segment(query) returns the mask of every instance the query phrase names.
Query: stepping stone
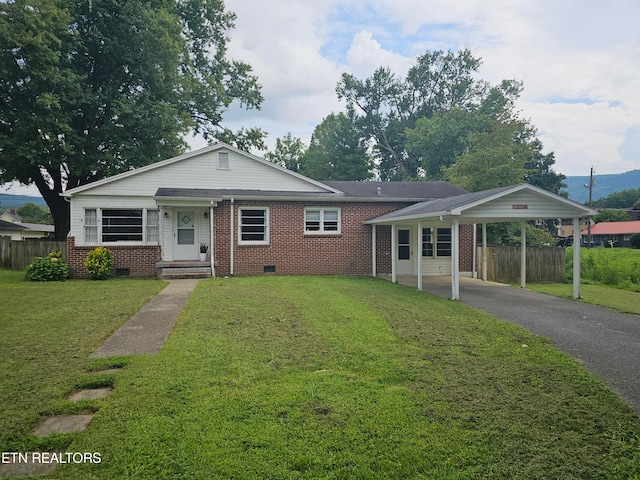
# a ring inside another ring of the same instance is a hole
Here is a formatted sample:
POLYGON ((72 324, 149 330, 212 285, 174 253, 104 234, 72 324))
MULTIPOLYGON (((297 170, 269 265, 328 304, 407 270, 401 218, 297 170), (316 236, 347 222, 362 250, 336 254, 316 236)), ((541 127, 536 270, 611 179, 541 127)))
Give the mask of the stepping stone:
POLYGON ((53 433, 73 433, 82 431, 86 429, 94 416, 89 414, 90 415, 82 415, 60 416, 50 418, 34 432, 36 436, 43 437, 53 433))
POLYGON ((24 477, 34 475, 38 475, 50 473, 55 469, 57 463, 52 463, 34 462, 30 453, 26 453, 26 463, 24 458, 11 458, 9 463, 0 464, 0 478, 9 478, 24 477))
POLYGON ((105 388, 89 389, 81 390, 69 396, 68 399, 73 402, 78 402, 84 400, 91 400, 105 398, 110 395, 112 391, 112 387, 103 387, 105 388))

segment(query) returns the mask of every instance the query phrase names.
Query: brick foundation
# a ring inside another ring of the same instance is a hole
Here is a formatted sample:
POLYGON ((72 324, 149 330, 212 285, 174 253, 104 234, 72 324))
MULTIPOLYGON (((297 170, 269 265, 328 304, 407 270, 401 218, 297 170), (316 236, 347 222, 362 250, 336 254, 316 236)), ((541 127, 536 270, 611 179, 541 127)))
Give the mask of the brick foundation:
MULTIPOLYGON (((116 277, 116 273, 123 276, 140 277, 156 277, 156 264, 161 258, 159 245, 137 245, 129 246, 113 245, 105 247, 112 251, 113 259, 113 268, 112 275, 116 277)), ((75 237, 71 236, 67 238, 68 256, 67 260, 70 266, 71 272, 71 278, 81 279, 85 279, 89 278, 84 267, 84 262, 89 252, 95 248, 95 246, 75 246, 75 237)))

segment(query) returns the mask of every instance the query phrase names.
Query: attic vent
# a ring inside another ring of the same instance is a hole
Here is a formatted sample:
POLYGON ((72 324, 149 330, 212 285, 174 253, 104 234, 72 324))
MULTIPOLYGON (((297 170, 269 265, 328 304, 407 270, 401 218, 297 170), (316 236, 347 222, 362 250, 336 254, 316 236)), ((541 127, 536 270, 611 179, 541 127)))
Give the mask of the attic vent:
POLYGON ((227 152, 218 152, 217 163, 217 169, 222 169, 226 170, 230 169, 229 153, 227 152))

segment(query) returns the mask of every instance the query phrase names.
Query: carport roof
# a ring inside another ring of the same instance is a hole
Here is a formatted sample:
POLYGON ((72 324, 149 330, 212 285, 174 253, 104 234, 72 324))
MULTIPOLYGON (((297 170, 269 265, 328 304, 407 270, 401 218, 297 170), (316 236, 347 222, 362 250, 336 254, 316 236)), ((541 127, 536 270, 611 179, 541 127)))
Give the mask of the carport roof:
POLYGON ((476 192, 463 194, 445 198, 421 202, 367 221, 368 224, 390 224, 410 221, 436 219, 442 218, 457 219, 460 223, 503 222, 535 219, 542 218, 567 218, 588 217, 596 214, 596 211, 583 205, 529 184, 525 183, 517 185, 476 192))

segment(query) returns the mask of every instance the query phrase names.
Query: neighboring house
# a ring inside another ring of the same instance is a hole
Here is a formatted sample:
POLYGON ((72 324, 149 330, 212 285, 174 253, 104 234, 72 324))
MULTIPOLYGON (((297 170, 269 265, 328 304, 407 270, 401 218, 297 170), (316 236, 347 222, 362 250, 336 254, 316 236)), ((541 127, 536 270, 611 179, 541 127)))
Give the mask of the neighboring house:
POLYGON ((594 211, 567 199, 527 184, 470 193, 445 182, 373 182, 315 181, 223 143, 215 145, 69 190, 63 194, 70 201, 71 229, 68 238, 68 259, 75 277, 85 276, 83 261, 95 246, 106 246, 113 252, 116 275, 149 276, 162 275, 178 267, 208 266, 208 272, 217 276, 275 274, 329 274, 390 275, 394 282, 398 275, 417 275, 419 287, 424 275, 450 275, 452 279, 452 298, 458 298, 458 277, 475 275, 474 256, 475 224, 514 221, 526 222, 540 218, 573 218, 574 231, 578 236, 580 219, 594 215, 594 211), (206 262, 198 262, 200 245, 209 247, 206 262))
POLYGON ((21 221, 21 217, 13 210, 10 212, 5 212, 0 215, 0 236, 10 236, 12 240, 23 240, 28 239, 43 238, 51 236, 54 232, 54 226, 50 225, 27 223, 21 221))
POLYGON ((581 233, 584 246, 588 241, 588 235, 591 235, 593 245, 609 247, 631 247, 630 238, 634 233, 640 233, 640 221, 624 221, 622 222, 601 222, 592 226, 590 230, 583 230, 581 233))
MULTIPOLYGON (((464 190, 444 182, 318 182, 220 142, 215 145, 69 190, 63 194, 71 202, 71 228, 68 239, 68 259, 75 277, 84 277, 83 263, 89 251, 97 246, 105 246, 113 251, 116 274, 142 276, 156 275, 160 269, 195 265, 202 243, 208 246, 207 260, 216 276, 236 275, 281 274, 371 274, 373 244, 378 245, 376 263, 378 273, 391 273, 391 226, 379 227, 373 240, 372 227, 364 222, 418 202, 464 194, 464 190)), ((428 228, 421 234, 430 236, 430 250, 424 252, 423 271, 447 275, 451 273, 451 229, 444 225, 437 228, 428 228)), ((413 227, 398 230, 399 255, 404 259, 401 273, 415 274, 417 249, 408 245, 418 242, 418 233, 413 227)), ((472 270, 472 227, 461 231, 460 241, 464 252, 461 270, 469 275, 472 270)))

